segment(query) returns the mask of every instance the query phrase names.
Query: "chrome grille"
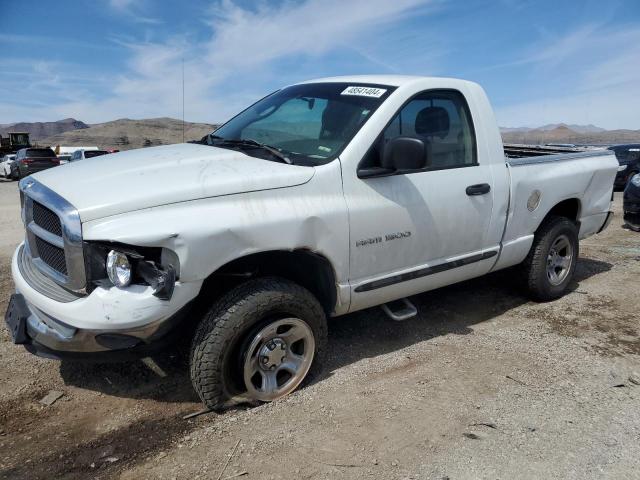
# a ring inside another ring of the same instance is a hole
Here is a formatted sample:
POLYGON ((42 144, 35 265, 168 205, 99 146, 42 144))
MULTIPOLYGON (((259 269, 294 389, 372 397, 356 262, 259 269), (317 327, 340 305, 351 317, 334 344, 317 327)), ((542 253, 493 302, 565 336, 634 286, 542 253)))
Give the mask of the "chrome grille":
POLYGON ((62 226, 59 217, 54 212, 37 202, 33 202, 33 221, 39 226, 49 232, 62 238, 62 226))
POLYGON ((31 177, 27 177, 20 182, 20 187, 22 202, 22 218, 26 228, 25 253, 31 257, 33 265, 44 275, 66 289, 81 294, 85 294, 86 283, 83 248, 81 222, 78 212, 72 205, 59 195, 31 177))
POLYGON ((58 272, 62 273, 63 275, 67 275, 67 270, 64 249, 51 244, 37 236, 35 237, 36 249, 41 260, 50 267, 58 272))
POLYGON ((81 298, 81 295, 70 291, 60 286, 49 277, 45 275, 34 265, 31 257, 27 252, 27 248, 23 245, 18 252, 18 266, 23 277, 31 287, 50 298, 59 302, 67 303, 81 298))

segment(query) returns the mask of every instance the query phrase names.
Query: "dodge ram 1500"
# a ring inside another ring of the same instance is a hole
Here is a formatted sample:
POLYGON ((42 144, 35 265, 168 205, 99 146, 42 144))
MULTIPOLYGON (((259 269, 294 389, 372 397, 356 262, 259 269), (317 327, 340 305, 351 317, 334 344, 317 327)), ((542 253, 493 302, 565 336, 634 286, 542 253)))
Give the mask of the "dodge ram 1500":
POLYGON ((255 103, 197 143, 164 146, 114 154, 37 173, 21 180, 20 191, 26 237, 12 258, 12 273, 16 288, 5 317, 15 341, 39 356, 114 359, 149 355, 176 338, 191 335, 190 370, 194 388, 207 406, 216 409, 237 395, 255 401, 270 401, 283 397, 320 370, 327 347, 327 318, 380 305, 393 320, 405 320, 417 312, 409 296, 512 266, 534 299, 545 302, 561 296, 572 280, 578 256, 579 240, 602 231, 610 220, 613 183, 619 165, 612 151, 601 151, 507 159, 489 99, 478 84, 456 79, 394 76, 352 76, 316 80, 285 87, 255 103))

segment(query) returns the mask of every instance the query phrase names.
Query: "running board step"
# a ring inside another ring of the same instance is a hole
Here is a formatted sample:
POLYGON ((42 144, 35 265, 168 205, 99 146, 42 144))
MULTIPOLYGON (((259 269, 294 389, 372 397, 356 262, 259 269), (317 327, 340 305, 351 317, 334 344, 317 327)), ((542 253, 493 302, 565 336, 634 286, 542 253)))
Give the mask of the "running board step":
POLYGON ((404 298, 402 299, 390 302, 381 305, 382 310, 386 313, 388 317, 395 321, 404 321, 417 315, 417 309, 409 299, 404 298))

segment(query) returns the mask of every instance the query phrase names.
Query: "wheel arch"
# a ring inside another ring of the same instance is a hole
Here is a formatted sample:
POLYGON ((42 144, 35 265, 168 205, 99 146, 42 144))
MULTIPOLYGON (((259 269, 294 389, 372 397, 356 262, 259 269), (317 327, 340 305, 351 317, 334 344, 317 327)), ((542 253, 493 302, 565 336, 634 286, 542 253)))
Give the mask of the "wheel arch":
POLYGON ((536 227, 537 232, 544 223, 551 217, 558 216, 567 218, 575 222, 579 226, 579 221, 581 210, 581 201, 577 198, 568 198, 556 204, 549 210, 536 227))
POLYGON ((327 315, 331 314, 335 309, 338 297, 336 275, 332 264, 325 256, 307 249, 297 249, 293 250, 272 250, 253 253, 234 259, 223 265, 206 278, 198 297, 210 303, 212 298, 217 298, 236 286, 251 278, 257 278, 267 276, 275 276, 287 279, 307 289, 316 297, 327 315))

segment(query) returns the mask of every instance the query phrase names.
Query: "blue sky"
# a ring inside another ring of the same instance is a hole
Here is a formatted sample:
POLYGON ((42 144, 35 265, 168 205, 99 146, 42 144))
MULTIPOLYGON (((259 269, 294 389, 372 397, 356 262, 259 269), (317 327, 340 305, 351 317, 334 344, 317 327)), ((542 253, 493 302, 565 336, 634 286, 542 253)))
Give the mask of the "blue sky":
POLYGON ((314 77, 348 74, 383 73, 452 76, 477 81, 486 88, 502 126, 534 126, 557 122, 593 124, 607 128, 640 128, 640 1, 430 0, 168 1, 140 0, 47 1, 1 0, 0 31, 0 123, 55 120, 70 117, 93 123, 121 118, 182 117, 181 81, 184 58, 186 120, 215 123, 223 121, 251 102, 281 86, 314 77))

